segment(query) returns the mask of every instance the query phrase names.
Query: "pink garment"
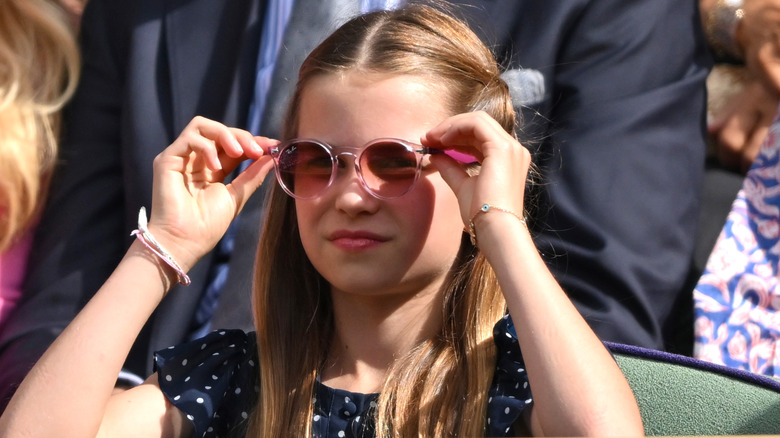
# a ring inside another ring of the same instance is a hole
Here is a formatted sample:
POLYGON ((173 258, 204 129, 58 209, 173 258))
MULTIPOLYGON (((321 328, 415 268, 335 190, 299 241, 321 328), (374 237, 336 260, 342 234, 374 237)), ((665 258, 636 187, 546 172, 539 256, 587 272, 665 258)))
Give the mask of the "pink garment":
POLYGON ((0 253, 0 325, 1 327, 11 312, 18 302, 22 293, 22 284, 26 269, 28 256, 31 248, 33 233, 33 229, 28 229, 17 242, 13 244, 4 252, 0 253))

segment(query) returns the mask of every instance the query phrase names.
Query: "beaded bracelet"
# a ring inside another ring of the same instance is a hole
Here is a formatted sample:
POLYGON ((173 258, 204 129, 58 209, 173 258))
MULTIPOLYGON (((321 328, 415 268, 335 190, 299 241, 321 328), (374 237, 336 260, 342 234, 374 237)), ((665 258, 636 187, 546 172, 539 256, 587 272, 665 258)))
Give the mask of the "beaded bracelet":
POLYGON ((165 249, 160 245, 149 231, 147 227, 147 220, 145 207, 142 206, 139 211, 138 224, 138 229, 132 231, 130 235, 135 236, 151 251, 177 272, 180 284, 187 286, 192 282, 181 267, 165 249))
POLYGON ((526 220, 518 214, 510 210, 505 209, 491 205, 486 203, 487 204, 483 204, 470 220, 468 226, 468 232, 470 236, 471 243, 476 247, 477 246, 477 240, 476 229, 474 221, 478 215, 487 213, 492 210, 494 210, 510 214, 514 216, 524 225, 526 224, 526 220))

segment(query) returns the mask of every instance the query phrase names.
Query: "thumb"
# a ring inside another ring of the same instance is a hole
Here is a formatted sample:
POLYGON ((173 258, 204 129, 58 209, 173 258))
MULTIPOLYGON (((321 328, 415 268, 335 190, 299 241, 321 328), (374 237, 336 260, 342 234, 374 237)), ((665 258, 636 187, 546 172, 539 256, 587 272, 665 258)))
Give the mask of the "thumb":
POLYGON ((457 194, 463 182, 469 178, 468 174, 458 162, 451 158, 445 155, 431 155, 430 157, 431 163, 435 165, 443 179, 452 189, 457 194))
POLYGON ((270 171, 273 167, 273 162, 270 156, 263 156, 253 162, 243 171, 229 184, 234 200, 236 207, 236 215, 241 211, 250 197, 263 182, 270 171))

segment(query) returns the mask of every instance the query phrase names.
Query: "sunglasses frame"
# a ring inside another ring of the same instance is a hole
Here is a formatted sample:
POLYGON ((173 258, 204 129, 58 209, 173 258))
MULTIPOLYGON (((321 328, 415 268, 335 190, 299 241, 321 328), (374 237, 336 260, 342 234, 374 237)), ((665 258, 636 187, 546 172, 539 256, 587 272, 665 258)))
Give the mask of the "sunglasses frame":
POLYGON ((269 152, 273 159, 277 181, 283 190, 291 197, 302 200, 313 199, 321 195, 332 186, 338 175, 339 157, 347 155, 352 157, 358 179, 367 193, 379 199, 394 199, 403 196, 412 190, 420 176, 422 165, 422 156, 443 152, 439 150, 430 148, 401 139, 389 137, 373 139, 360 147, 341 147, 335 148, 324 141, 308 138, 296 138, 285 141, 269 149, 269 152), (416 162, 415 176, 407 189, 399 195, 389 196, 381 195, 369 187, 364 178, 360 163, 363 153, 372 146, 381 143, 394 143, 407 149, 415 154, 416 162), (294 194, 286 185, 282 179, 279 167, 279 162, 282 151, 296 143, 313 143, 323 148, 330 156, 332 165, 330 177, 327 184, 314 195, 306 197, 294 194), (339 152, 335 153, 336 148, 339 152))

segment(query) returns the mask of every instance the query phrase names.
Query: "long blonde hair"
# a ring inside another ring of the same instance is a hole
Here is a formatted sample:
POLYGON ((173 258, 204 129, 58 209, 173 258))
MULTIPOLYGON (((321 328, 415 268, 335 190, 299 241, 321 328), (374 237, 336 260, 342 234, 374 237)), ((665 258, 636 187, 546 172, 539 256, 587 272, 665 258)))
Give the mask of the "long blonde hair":
POLYGON ((60 122, 60 110, 74 92, 78 76, 80 63, 74 32, 63 9, 54 0, 3 0, 0 7, 0 252, 7 248, 27 227, 40 208, 57 154, 57 140, 60 122))
MULTIPOLYGON (((445 289, 444 305, 441 310, 444 322, 438 335, 421 343, 391 366, 382 388, 375 416, 378 436, 478 436, 484 434, 488 389, 492 380, 496 356, 492 333, 493 326, 505 312, 505 302, 491 267, 464 233, 460 252, 445 289)), ((260 363, 261 397, 249 424, 249 436, 311 436, 314 387, 318 371, 322 368, 333 332, 333 318, 328 283, 314 268, 305 255, 298 232, 294 202, 276 186, 271 194, 257 259, 254 301, 260 363)), ((343 26, 313 51, 301 67, 298 83, 287 114, 284 137, 289 138, 296 135, 300 95, 313 77, 347 70, 394 74, 423 75, 441 83, 448 90, 446 103, 453 113, 480 110, 488 111, 510 134, 514 132, 515 116, 507 86, 499 77, 499 68, 491 52, 465 24, 429 6, 410 5, 396 11, 382 11, 355 18, 343 26)))

